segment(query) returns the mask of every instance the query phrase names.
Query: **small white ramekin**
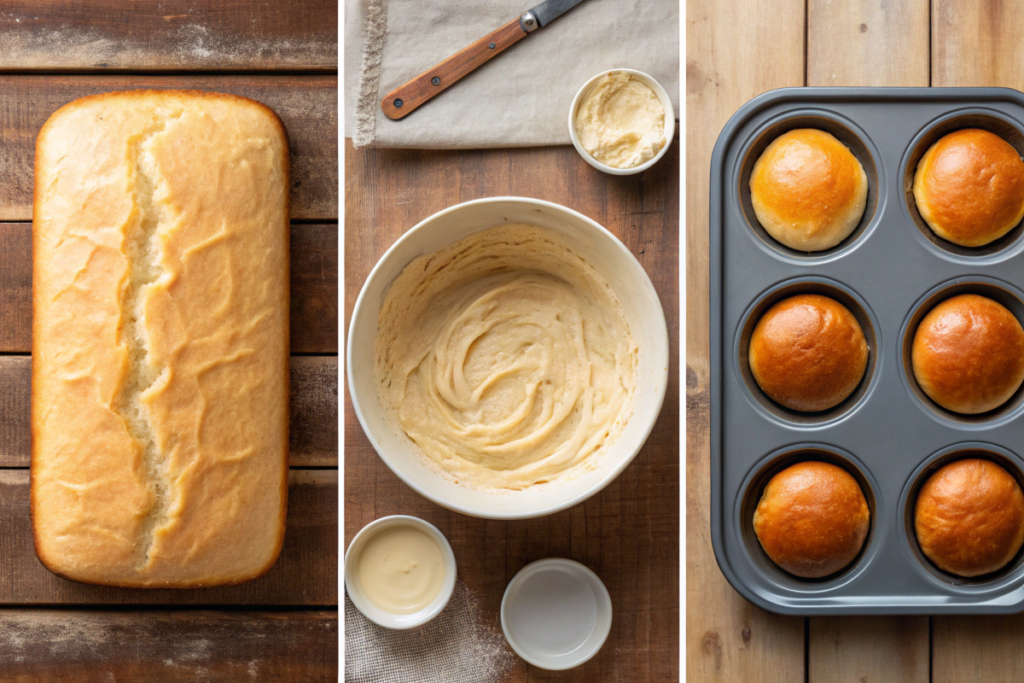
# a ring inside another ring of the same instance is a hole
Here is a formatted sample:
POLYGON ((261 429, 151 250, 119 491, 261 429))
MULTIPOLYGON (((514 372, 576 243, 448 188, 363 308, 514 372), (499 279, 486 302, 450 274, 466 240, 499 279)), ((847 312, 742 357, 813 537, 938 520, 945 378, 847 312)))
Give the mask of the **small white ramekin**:
POLYGON ((365 526, 354 538, 345 554, 344 569, 346 589, 349 596, 356 608, 371 621, 383 627, 398 630, 408 629, 420 626, 430 621, 442 612, 452 596, 457 576, 457 567, 453 551, 446 537, 433 525, 417 517, 402 515, 395 515, 378 519, 365 526), (431 603, 419 611, 408 614, 395 614, 382 609, 376 605, 365 595, 358 577, 358 558, 366 544, 375 534, 385 529, 400 525, 407 525, 415 527, 427 533, 437 541, 441 549, 445 564, 445 575, 440 592, 431 603))
POLYGON ((631 69, 617 68, 599 73, 584 84, 577 93, 571 104, 568 119, 568 128, 573 145, 584 160, 596 169, 612 175, 630 175, 643 172, 659 161, 664 155, 673 141, 675 132, 675 116, 673 106, 667 92, 661 84, 648 74, 631 69), (580 103, 599 79, 611 73, 626 73, 647 85, 658 97, 665 111, 665 144, 656 155, 644 163, 630 168, 617 168, 609 166, 594 159, 582 145, 577 134, 576 119, 580 103))

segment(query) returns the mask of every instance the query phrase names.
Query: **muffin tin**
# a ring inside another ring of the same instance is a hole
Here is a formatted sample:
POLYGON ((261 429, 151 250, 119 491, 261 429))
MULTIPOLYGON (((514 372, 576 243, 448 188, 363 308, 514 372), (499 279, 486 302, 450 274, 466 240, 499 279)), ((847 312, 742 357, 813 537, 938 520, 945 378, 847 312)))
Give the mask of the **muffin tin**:
POLYGON ((712 537, 717 561, 730 583, 747 599, 771 611, 799 615, 986 613, 1024 612, 1024 552, 996 574, 966 580, 944 573, 929 562, 918 548, 913 528, 913 507, 919 487, 936 468, 960 456, 985 457, 1000 463, 1024 485, 1024 388, 1000 409, 978 416, 956 415, 937 406, 917 387, 909 362, 910 343, 919 320, 933 305, 957 293, 974 292, 1001 301, 1024 323, 1024 273, 1018 257, 1024 249, 1024 223, 986 248, 965 249, 936 237, 918 215, 910 188, 919 158, 936 139, 958 128, 977 127, 995 131, 1024 155, 1024 93, 998 88, 792 88, 772 91, 747 102, 728 122, 715 145, 711 168, 710 250, 712 537), (806 126, 826 130, 846 144, 862 163, 870 185, 863 221, 846 240, 830 250, 810 254, 794 251, 773 240, 758 224, 750 203, 749 174, 761 151, 781 133, 806 126), (757 318, 775 301, 801 292, 816 292, 838 299, 860 320, 870 348, 866 377, 852 396, 832 410, 809 414, 787 410, 763 394, 753 380, 745 356, 757 318), (823 460, 843 466, 860 482, 871 509, 871 529, 859 557, 842 572, 817 580, 800 579, 775 566, 762 550, 752 529, 752 513, 769 478, 787 465, 806 458, 823 460))

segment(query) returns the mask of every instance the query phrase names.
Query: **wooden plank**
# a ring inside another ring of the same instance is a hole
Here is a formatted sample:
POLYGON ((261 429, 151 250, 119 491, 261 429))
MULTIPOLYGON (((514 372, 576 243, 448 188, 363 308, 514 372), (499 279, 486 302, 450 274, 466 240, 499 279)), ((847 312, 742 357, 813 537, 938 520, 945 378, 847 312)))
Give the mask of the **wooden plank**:
POLYGON ((164 680, 195 681, 338 681, 338 612, 327 610, 269 612, 249 611, 106 611, 62 609, 0 610, 0 679, 12 683, 38 681, 57 683, 99 683, 164 680))
MULTIPOLYGON (((961 0, 934 0, 932 10, 932 85, 944 87, 961 86, 991 86, 1024 89, 1024 67, 1020 55, 1020 36, 1024 30, 1024 5, 1016 2, 996 2, 974 3, 961 0)), ((1001 682, 1021 680, 1024 675, 1024 657, 1021 646, 1024 629, 1024 614, 1004 617, 937 616, 933 618, 932 679, 935 683, 950 683, 968 680, 1001 682)))
MULTIPOLYGON (((291 232, 291 349, 293 353, 338 353, 338 226, 334 224, 293 224, 291 232)), ((0 223, 0 353, 27 353, 31 351, 32 298, 31 223, 0 223)))
POLYGON ((809 620, 809 639, 808 680, 812 683, 820 681, 832 683, 861 683, 865 681, 899 681, 903 683, 929 683, 929 645, 927 617, 843 617, 839 618, 813 618, 809 620))
POLYGON ((894 3, 871 0, 808 0, 807 71, 807 86, 929 86, 929 0, 906 0, 894 3))
POLYGON ((86 95, 120 90, 182 88, 208 90, 246 96, 264 103, 276 111, 287 129, 291 151, 291 214, 293 219, 334 220, 338 218, 338 117, 337 98, 338 78, 334 75, 139 75, 127 76, 105 75, 1 75, 0 83, 0 129, 3 133, 3 143, 0 147, 0 167, 4 170, 0 183, 0 220, 31 220, 32 206, 34 143, 39 130, 52 113, 66 103, 86 95))
POLYGON ((0 70, 53 69, 172 70, 337 70, 338 4, 330 0, 292 0, 286 3, 269 3, 256 0, 165 0, 155 6, 149 3, 127 3, 122 0, 91 0, 87 4, 74 0, 5 0, 0 19, 0 70))
MULTIPOLYGON (((508 681, 677 681, 679 677, 679 602, 678 588, 679 524, 679 408, 678 371, 673 361, 663 410, 647 443, 627 470, 603 492, 570 510, 540 519, 512 522, 475 519, 454 514, 423 499, 398 480, 375 454, 354 416, 347 391, 345 395, 345 532, 349 541, 369 520, 395 513, 417 515, 434 523, 451 540, 463 580, 477 599, 486 618, 499 629, 497 614, 507 581, 528 562, 548 556, 571 557, 588 565, 600 575, 611 593, 615 614, 611 635, 596 659, 569 672, 545 672, 519 663, 508 681)), ((462 201, 494 195, 530 196, 557 202, 590 216, 621 238, 650 275, 664 307, 670 334, 670 358, 678 358, 678 142, 674 142, 663 161, 641 176, 611 177, 586 166, 572 148, 509 149, 461 152, 346 149, 345 311, 347 319, 371 266, 401 234, 430 214, 462 201)))
MULTIPOLYGON (((929 0, 910 0, 899 3, 879 3, 875 0, 854 0, 846 2, 831 0, 810 0, 808 7, 808 25, 807 86, 927 86, 929 81, 929 0)), ((929 671, 929 621, 927 617, 893 618, 810 619, 808 639, 809 681, 857 681, 866 676, 868 680, 928 681, 929 671)))
POLYGON ((168 590, 123 589, 90 585, 62 579, 49 572, 35 557, 31 525, 29 495, 29 471, 24 469, 0 469, 0 605, 34 604, 231 605, 278 605, 337 606, 338 546, 337 470, 292 470, 290 476, 287 527, 282 553, 273 568, 265 576, 234 586, 202 589, 168 590))
MULTIPOLYGON (((290 441, 290 466, 295 467, 337 467, 338 460, 338 357, 296 357, 291 358, 290 441)), ((27 356, 0 356, 0 468, 29 467, 31 439, 30 430, 31 358, 27 356)))
POLYGON ((1008 683, 1024 680, 1024 648, 1020 647, 1024 639, 1024 618, 1020 615, 1005 616, 976 616, 934 617, 932 661, 933 682, 938 683, 958 683, 964 681, 982 681, 994 683, 1008 683))
POLYGON ((709 271, 708 210, 710 158, 715 140, 729 117, 747 100, 769 89, 804 84, 804 0, 690 0, 687 7, 687 121, 686 294, 687 298, 686 349, 687 432, 686 437, 687 611, 686 652, 688 681, 804 681, 804 619, 773 615, 743 600, 727 583, 716 564, 710 540, 709 356, 709 271))
POLYGON ((1018 2, 972 2, 965 0, 932 0, 932 85, 938 87, 969 86, 973 87, 990 86, 1024 89, 1024 63, 1020 56, 1020 38, 1024 25, 1024 5, 1018 2))

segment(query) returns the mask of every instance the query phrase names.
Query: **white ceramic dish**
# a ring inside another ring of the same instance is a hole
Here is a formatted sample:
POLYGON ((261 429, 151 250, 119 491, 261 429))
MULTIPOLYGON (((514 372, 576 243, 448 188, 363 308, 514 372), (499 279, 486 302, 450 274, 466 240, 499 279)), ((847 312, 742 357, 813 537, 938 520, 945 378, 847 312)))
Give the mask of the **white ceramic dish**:
POLYGON ((503 632, 512 649, 529 663, 548 670, 565 670, 581 665, 593 657, 602 647, 610 632, 612 617, 612 605, 608 591, 598 576, 584 565, 568 559, 550 558, 531 563, 518 572, 507 587, 501 604, 500 615, 503 632))
POLYGON ((433 525, 416 517, 401 515, 395 515, 378 519, 365 526, 353 539, 345 555, 345 582, 348 595, 358 610, 371 621, 385 628, 401 630, 417 627, 428 622, 441 613, 449 601, 453 592, 457 575, 457 567, 454 555, 450 545, 445 536, 433 525), (445 563, 445 577, 439 594, 428 606, 417 612, 401 615, 385 611, 370 601, 363 591, 359 581, 357 568, 358 562, 351 560, 356 560, 369 539, 378 532, 390 527, 405 524, 414 526, 434 537, 440 546, 445 563))
POLYGON ((520 519, 538 517, 564 510, 594 495, 619 475, 637 454, 652 429, 662 405, 667 382, 669 361, 667 328, 661 304, 646 272, 625 246, 602 226, 577 212, 549 202, 526 198, 498 197, 467 202, 439 212, 413 227, 387 251, 368 276, 354 307, 347 344, 348 383, 355 413, 376 452, 398 477, 423 496, 451 510, 473 516, 495 519, 520 519), (455 483, 427 466, 425 457, 381 405, 375 379, 373 350, 379 314, 388 286, 413 259, 435 251, 482 230, 517 221, 555 230, 605 277, 621 304, 638 348, 637 383, 631 416, 621 434, 612 444, 593 456, 594 467, 565 480, 532 490, 502 493, 481 492, 455 483))
POLYGON ((577 151, 592 167, 611 175, 630 175, 643 172, 655 164, 663 157, 674 140, 675 128, 675 116, 673 106, 667 92, 661 84, 648 74, 631 69, 617 68, 599 73, 584 84, 579 90, 571 103, 568 120, 569 133, 573 144, 577 151), (577 111, 582 100, 597 81, 606 75, 619 72, 628 74, 647 85, 658 97, 665 111, 665 119, 664 130, 666 143, 656 155, 643 164, 629 168, 615 168, 602 163, 593 158, 582 145, 578 137, 576 122, 577 111))

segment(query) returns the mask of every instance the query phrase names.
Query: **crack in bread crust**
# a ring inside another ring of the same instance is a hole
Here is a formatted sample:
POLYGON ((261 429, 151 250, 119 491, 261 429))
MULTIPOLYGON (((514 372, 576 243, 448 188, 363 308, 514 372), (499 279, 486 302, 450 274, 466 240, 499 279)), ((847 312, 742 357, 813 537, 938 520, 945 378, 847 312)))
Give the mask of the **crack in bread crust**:
POLYGON ((124 232, 123 252, 129 264, 128 277, 122 290, 122 320, 119 343, 127 349, 129 368, 115 406, 131 436, 142 448, 144 471, 153 495, 153 502, 142 523, 142 537, 137 547, 137 569, 144 569, 153 546, 155 529, 167 519, 171 498, 172 483, 167 467, 167 455, 161 451, 149 420, 148 409, 142 400, 143 395, 160 380, 166 369, 155 366, 150 357, 145 325, 144 310, 147 291, 164 276, 158 243, 158 229, 165 218, 163 207, 153 201, 156 178, 156 164, 146 147, 154 137, 164 131, 172 118, 178 118, 164 116, 131 142, 131 152, 134 158, 134 219, 124 232))

